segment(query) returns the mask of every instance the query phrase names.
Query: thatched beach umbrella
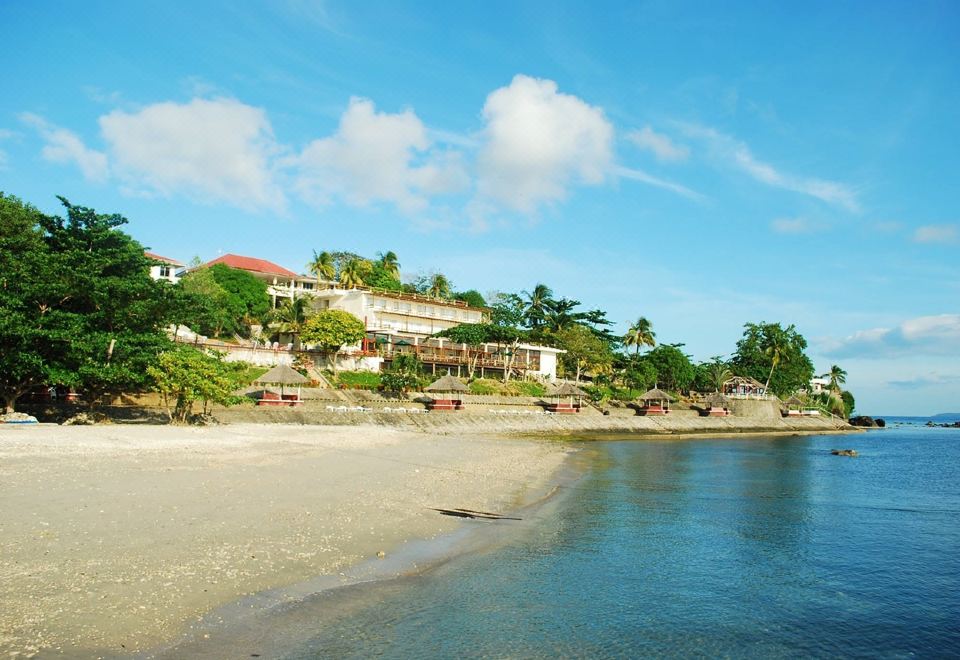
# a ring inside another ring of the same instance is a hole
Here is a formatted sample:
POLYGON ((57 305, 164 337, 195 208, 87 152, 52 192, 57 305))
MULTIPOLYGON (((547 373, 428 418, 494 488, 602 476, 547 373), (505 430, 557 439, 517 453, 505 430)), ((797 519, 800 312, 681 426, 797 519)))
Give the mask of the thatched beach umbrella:
POLYGON ((281 364, 274 367, 253 382, 259 384, 279 384, 281 389, 281 399, 282 399, 285 385, 297 384, 297 398, 300 399, 300 386, 304 383, 310 382, 307 378, 286 364, 281 364))
POLYGON ((726 396, 718 392, 714 392, 705 397, 704 400, 705 404, 712 408, 725 408, 729 406, 731 400, 726 396))
POLYGON ((569 397, 572 406, 573 396, 577 397, 578 406, 581 402, 581 398, 587 394, 584 391, 574 384, 569 382, 565 382, 558 386, 554 386, 552 390, 548 392, 548 396, 557 396, 557 403, 559 404, 561 397, 569 397))
POLYGON ((793 395, 784 402, 784 406, 788 409, 786 410, 794 409, 801 410, 805 404, 797 395, 793 395))
POLYGON ((424 388, 425 392, 450 393, 456 393, 469 391, 467 385, 457 378, 447 374, 424 388))
POLYGON ((669 394, 657 388, 650 389, 638 398, 646 405, 652 402, 664 402, 668 403, 674 400, 669 394))

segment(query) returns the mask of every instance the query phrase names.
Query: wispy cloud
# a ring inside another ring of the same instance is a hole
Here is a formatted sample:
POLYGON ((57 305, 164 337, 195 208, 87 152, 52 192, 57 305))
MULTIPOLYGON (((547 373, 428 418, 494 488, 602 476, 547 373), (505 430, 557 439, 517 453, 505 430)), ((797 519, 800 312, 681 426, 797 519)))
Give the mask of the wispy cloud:
POLYGON ((844 339, 823 341, 822 353, 828 357, 843 358, 883 358, 907 355, 946 355, 953 356, 960 355, 960 314, 943 314, 913 318, 905 321, 895 328, 876 328, 859 331, 844 339))
POLYGON ((887 381, 887 385, 900 389, 912 390, 936 387, 952 386, 960 384, 960 374, 944 374, 937 372, 930 372, 926 374, 907 379, 887 381))
POLYGON ((670 191, 691 199, 700 200, 706 199, 703 195, 691 189, 684 186, 649 174, 642 170, 620 166, 617 166, 612 169, 612 173, 619 177, 644 183, 670 191))
POLYGON ((814 229, 810 221, 805 218, 799 217, 797 218, 778 218, 771 221, 771 229, 778 233, 792 235, 811 233, 814 229))
POLYGON ((79 167, 85 178, 92 181, 103 182, 108 178, 109 172, 107 156, 103 153, 87 147, 78 135, 71 131, 54 125, 38 115, 31 113, 24 113, 19 116, 23 122, 37 130, 45 142, 44 146, 41 151, 41 156, 48 161, 58 163, 74 163, 79 167))
POLYGON ((690 153, 689 147, 675 143, 669 136, 655 132, 650 126, 646 126, 641 129, 627 133, 626 139, 642 150, 651 151, 659 161, 681 161, 686 159, 690 153))
POLYGON ((932 244, 930 243, 951 244, 957 242, 959 234, 957 226, 950 224, 944 224, 942 225, 927 225, 918 227, 913 234, 913 241, 917 243, 932 244))
POLYGON ((677 126, 688 138, 701 140, 707 143, 713 156, 726 165, 733 167, 745 173, 755 180, 770 186, 804 194, 853 212, 860 212, 860 204, 855 191, 846 184, 817 178, 793 175, 782 171, 772 165, 757 158, 746 143, 712 128, 690 123, 678 122, 677 126))

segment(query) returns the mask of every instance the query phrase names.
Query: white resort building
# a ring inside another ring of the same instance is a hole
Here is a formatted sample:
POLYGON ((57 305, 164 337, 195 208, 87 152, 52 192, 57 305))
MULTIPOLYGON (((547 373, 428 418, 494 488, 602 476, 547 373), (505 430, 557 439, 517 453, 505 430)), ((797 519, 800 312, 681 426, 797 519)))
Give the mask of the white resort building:
POLYGON ((267 283, 267 290, 275 307, 281 300, 308 295, 315 310, 337 309, 348 312, 363 322, 367 332, 362 342, 345 350, 342 356, 345 368, 378 371, 390 365, 397 354, 414 353, 431 373, 449 372, 459 376, 466 376, 470 365, 475 365, 477 376, 502 376, 507 368, 516 376, 527 376, 550 382, 556 381, 558 355, 564 351, 550 347, 527 344, 513 346, 489 344, 476 348, 431 335, 464 323, 480 323, 490 318, 486 308, 472 307, 461 301, 435 298, 425 295, 362 287, 342 288, 338 283, 319 280, 313 276, 301 275, 267 260, 227 253, 206 263, 203 267, 221 264, 249 272, 267 283))
POLYGON ((144 255, 156 263, 150 267, 150 277, 155 280, 166 280, 172 283, 176 283, 182 274, 185 264, 178 261, 149 252, 145 250, 144 255))

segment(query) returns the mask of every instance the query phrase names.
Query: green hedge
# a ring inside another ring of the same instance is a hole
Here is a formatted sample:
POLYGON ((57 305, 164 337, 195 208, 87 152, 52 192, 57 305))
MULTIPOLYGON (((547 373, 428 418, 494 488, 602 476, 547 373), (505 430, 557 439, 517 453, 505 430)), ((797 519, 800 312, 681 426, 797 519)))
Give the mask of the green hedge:
POLYGON ((341 371, 337 377, 337 384, 342 385, 347 388, 356 389, 374 390, 378 389, 381 384, 381 377, 379 373, 364 371, 341 371))

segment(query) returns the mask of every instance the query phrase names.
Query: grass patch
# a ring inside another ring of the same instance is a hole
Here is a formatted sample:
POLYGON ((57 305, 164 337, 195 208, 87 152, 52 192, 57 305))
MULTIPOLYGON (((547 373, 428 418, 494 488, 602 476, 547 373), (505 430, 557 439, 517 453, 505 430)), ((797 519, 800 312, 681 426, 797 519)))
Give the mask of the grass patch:
POLYGON ((513 381, 506 383, 498 380, 488 379, 476 379, 468 384, 469 394, 484 395, 507 396, 529 396, 536 397, 543 396, 545 392, 545 386, 539 383, 524 381, 513 381))
POLYGON ((368 371, 343 371, 338 373, 337 378, 337 385, 341 385, 347 388, 352 389, 377 390, 381 384, 381 374, 368 371))

